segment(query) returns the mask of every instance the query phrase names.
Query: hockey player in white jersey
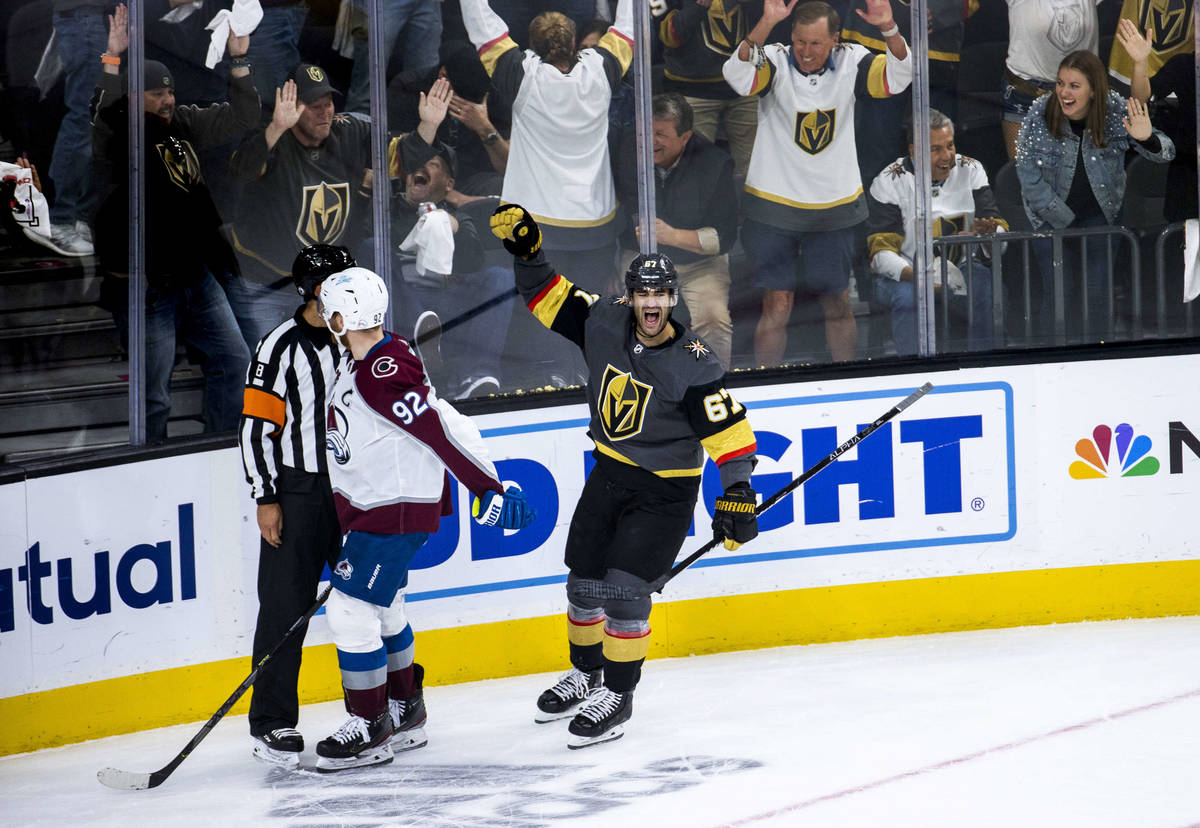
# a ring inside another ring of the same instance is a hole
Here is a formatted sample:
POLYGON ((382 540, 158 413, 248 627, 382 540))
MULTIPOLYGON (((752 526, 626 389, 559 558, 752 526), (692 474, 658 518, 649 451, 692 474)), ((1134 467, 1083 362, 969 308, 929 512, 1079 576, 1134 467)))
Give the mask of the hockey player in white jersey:
MULTIPOLYGON (((915 354, 917 348, 916 303, 912 261, 916 242, 914 165, 912 160, 913 146, 910 125, 909 154, 894 161, 877 175, 870 187, 869 243, 876 301, 890 310, 893 339, 898 354, 915 354)), ((930 110, 930 133, 933 235, 984 235, 1008 230, 1007 222, 999 213, 985 171, 979 161, 955 152, 953 121, 937 110, 930 110)), ((942 297, 943 286, 935 282, 938 309, 945 300, 953 318, 966 325, 968 346, 972 351, 990 348, 993 334, 993 298, 990 248, 953 245, 943 248, 950 296, 942 297)), ((941 278, 941 262, 935 262, 935 279, 941 278)))
POLYGON ((414 636, 402 607, 411 561, 442 518, 452 512, 450 471, 474 495, 472 514, 479 523, 509 529, 522 529, 536 517, 520 490, 512 486, 505 492, 475 424, 438 397, 411 342, 382 328, 388 300, 384 282, 370 270, 354 267, 328 277, 322 284, 319 307, 323 319, 344 349, 328 407, 326 448, 330 478, 343 537, 342 553, 332 573, 327 619, 337 651, 349 720, 317 747, 317 770, 328 771, 391 762, 394 751, 424 746, 423 670, 414 661, 414 636))

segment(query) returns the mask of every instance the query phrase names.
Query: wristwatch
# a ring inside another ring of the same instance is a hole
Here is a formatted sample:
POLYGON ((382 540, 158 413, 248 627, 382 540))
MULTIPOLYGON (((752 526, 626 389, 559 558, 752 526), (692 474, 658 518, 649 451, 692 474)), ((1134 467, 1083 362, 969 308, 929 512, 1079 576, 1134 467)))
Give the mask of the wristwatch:
POLYGON ((500 138, 500 134, 495 130, 493 130, 482 139, 483 144, 490 146, 496 143, 500 138))

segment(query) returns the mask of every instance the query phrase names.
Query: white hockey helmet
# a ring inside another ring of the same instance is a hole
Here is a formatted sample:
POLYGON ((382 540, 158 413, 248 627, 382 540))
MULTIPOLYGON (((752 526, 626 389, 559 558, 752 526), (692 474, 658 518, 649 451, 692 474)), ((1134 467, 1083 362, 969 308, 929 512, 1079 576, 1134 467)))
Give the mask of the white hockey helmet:
POLYGON ((365 330, 382 325, 388 305, 388 290, 382 279, 372 271, 361 267, 350 267, 327 277, 322 283, 318 307, 321 316, 334 334, 339 335, 346 330, 365 330), (341 313, 344 327, 339 331, 333 331, 331 319, 335 313, 341 313))

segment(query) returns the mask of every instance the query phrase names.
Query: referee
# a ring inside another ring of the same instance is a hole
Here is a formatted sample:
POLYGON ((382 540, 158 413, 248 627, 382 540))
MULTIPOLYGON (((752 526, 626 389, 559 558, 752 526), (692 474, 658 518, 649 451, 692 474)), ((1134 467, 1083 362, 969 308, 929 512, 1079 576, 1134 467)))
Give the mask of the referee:
MULTIPOLYGON (((314 602, 323 566, 335 566, 342 542, 326 465, 326 393, 333 383, 338 352, 317 309, 320 284, 329 275, 356 265, 347 248, 317 243, 302 250, 292 264, 292 279, 305 304, 260 340, 247 375, 239 438, 245 472, 257 505, 257 521, 261 534, 257 588, 259 608, 253 645, 252 664, 257 664, 314 602)), ((299 712, 297 685, 305 630, 301 630, 264 666, 253 687, 249 716, 254 756, 269 763, 295 768, 304 744, 297 727, 299 712)))

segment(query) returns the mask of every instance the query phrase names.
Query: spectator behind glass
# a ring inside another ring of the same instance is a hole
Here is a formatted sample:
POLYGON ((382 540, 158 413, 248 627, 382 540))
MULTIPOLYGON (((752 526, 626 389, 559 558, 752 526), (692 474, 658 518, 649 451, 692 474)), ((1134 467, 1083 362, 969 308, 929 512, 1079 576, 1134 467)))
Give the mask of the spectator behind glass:
MULTIPOLYGON (((295 296, 291 286, 290 264, 300 250, 311 244, 340 244, 353 249, 371 234, 371 123, 358 118, 334 114, 333 89, 323 68, 304 63, 297 68, 296 76, 275 92, 275 110, 271 123, 245 139, 231 161, 232 173, 246 184, 232 236, 242 273, 226 287, 247 343, 254 343, 294 312, 295 296)), ((427 95, 421 93, 422 121, 416 132, 389 141, 388 162, 392 177, 423 165, 433 155, 432 140, 449 103, 449 84, 439 80, 427 95)))
MULTIPOLYGON (((205 432, 227 431, 237 427, 249 354, 220 283, 237 269, 233 254, 218 230, 222 222, 200 172, 196 148, 233 139, 258 123, 260 104, 247 67, 232 70, 229 103, 175 108, 172 79, 164 64, 146 60, 143 105, 145 112, 145 144, 141 159, 145 172, 145 233, 147 288, 145 301, 146 425, 149 444, 166 440, 171 407, 170 380, 175 361, 177 337, 202 353, 204 378, 203 413, 205 432)), ((94 126, 95 158, 111 168, 110 180, 116 185, 97 213, 96 237, 101 266, 108 272, 110 308, 122 333, 128 329, 128 309, 125 305, 128 253, 128 100, 116 62, 105 60, 98 91, 98 112, 94 126)), ((122 4, 111 17, 106 56, 121 56, 129 42, 127 10, 122 4)), ((232 56, 245 55, 248 38, 229 36, 228 47, 232 56)))
POLYGON ((404 189, 392 209, 392 236, 397 246, 393 275, 402 330, 413 330, 422 357, 435 383, 453 400, 499 392, 502 349, 512 311, 511 302, 495 302, 500 297, 515 295, 512 269, 500 266, 484 267, 484 254, 479 232, 470 215, 451 204, 447 196, 455 186, 455 153, 447 147, 438 146, 438 155, 404 177, 404 189), (445 243, 425 226, 436 220, 439 213, 444 213, 453 234, 451 267, 447 273, 419 267, 422 257, 438 258, 427 246, 445 243), (416 332, 436 323, 444 332, 436 349, 427 345, 416 332))
POLYGON ((491 81, 471 43, 466 40, 448 40, 441 43, 439 65, 425 70, 401 72, 389 83, 388 122, 392 130, 406 131, 419 124, 418 104, 420 91, 427 90, 438 77, 449 81, 452 95, 448 117, 437 130, 437 140, 455 151, 456 185, 446 196, 449 203, 460 206, 483 197, 499 196, 509 153, 509 143, 505 136, 509 129, 511 113, 498 96, 490 95, 491 81))
POLYGON ((1002 129, 1009 159, 1015 158, 1018 132, 1034 100, 1055 88, 1055 80, 1059 65, 1067 54, 1079 50, 1098 51, 1099 38, 1096 6, 1104 0, 1007 0, 1009 29, 1008 52, 1006 56, 1002 129))
MULTIPOLYGON (((382 15, 382 41, 379 58, 386 70, 398 39, 403 35, 403 71, 424 70, 435 66, 439 63, 438 47, 442 37, 442 20, 441 3, 428 0, 381 0, 380 7, 382 15)), ((370 100, 367 24, 367 0, 351 0, 354 19, 352 23, 353 41, 353 64, 346 106, 346 112, 369 114, 370 100)))
POLYGON ((732 90, 721 75, 722 67, 756 22, 759 15, 753 3, 740 0, 670 0, 654 6, 660 16, 657 22, 657 35, 663 46, 664 70, 663 89, 683 95, 694 113, 693 130, 711 142, 716 140, 719 125, 724 129, 734 161, 736 175, 745 177, 753 148, 758 118, 757 100, 740 96, 732 90))
POLYGON ((48 174, 54 197, 50 205, 50 240, 42 242, 60 254, 75 257, 92 255, 94 248, 88 222, 96 207, 96 198, 90 191, 92 160, 92 141, 90 104, 99 74, 98 56, 104 48, 107 38, 104 0, 53 0, 54 39, 65 74, 64 101, 66 112, 59 126, 48 174))
POLYGON ((524 50, 532 47, 529 37, 530 25, 535 17, 544 12, 558 12, 568 18, 578 30, 594 17, 596 10, 596 0, 492 0, 491 7, 504 22, 520 49, 524 50))
POLYGON ((1167 222, 1175 222, 1197 217, 1197 157, 1192 148, 1197 147, 1196 118, 1196 80, 1193 54, 1189 53, 1174 56, 1156 72, 1150 81, 1154 100, 1157 105, 1155 119, 1179 150, 1172 162, 1167 181, 1165 216, 1167 222))
MULTIPOLYGON (((1128 48, 1128 29, 1146 32, 1145 40, 1149 48, 1146 70, 1147 79, 1153 78, 1162 66, 1177 55, 1193 55, 1195 46, 1193 14, 1195 3, 1176 0, 1165 3, 1152 0, 1124 0, 1120 13, 1119 28, 1109 56, 1110 85, 1123 94, 1134 87, 1138 64, 1135 50, 1128 48)), ((1132 94, 1142 100, 1147 100, 1134 89, 1132 94)))
POLYGON ((537 219, 544 235, 544 244, 562 268, 572 270, 586 283, 607 284, 615 269, 616 205, 607 140, 609 104, 632 60, 630 0, 620 0, 614 26, 601 38, 599 47, 576 53, 573 23, 561 14, 548 12, 535 17, 530 29, 532 50, 523 54, 509 35, 503 21, 489 7, 486 0, 462 0, 464 22, 499 95, 514 104, 512 134, 502 193, 503 201, 523 204, 537 219))
MULTIPOLYGON (((1065 57, 1059 66, 1055 93, 1035 100, 1021 127, 1016 163, 1026 213, 1035 230, 1052 230, 1070 227, 1094 227, 1119 224, 1126 181, 1124 158, 1129 148, 1156 163, 1168 163, 1175 155, 1174 145, 1166 135, 1152 127, 1146 105, 1134 98, 1126 100, 1108 89, 1105 68, 1091 51, 1075 51, 1065 57)), ((1068 337, 1094 341, 1111 336, 1110 295, 1108 290, 1106 240, 1102 234, 1084 237, 1088 267, 1085 276, 1087 325, 1077 316, 1079 288, 1073 255, 1064 255, 1063 289, 1068 337)), ((1051 334, 1054 323, 1054 281, 1051 239, 1038 239, 1032 243, 1042 276, 1041 332, 1051 334)))
MULTIPOLYGON (((954 120, 957 109, 957 79, 964 33, 964 21, 978 9, 978 0, 929 0, 927 7, 927 22, 929 61, 929 105, 954 120)), ((912 117, 911 89, 887 99, 865 98, 855 110, 860 170, 865 181, 871 180, 899 154, 905 153, 906 124, 912 117)), ((850 14, 844 22, 841 34, 843 40, 860 44, 879 54, 887 48, 877 31, 856 14, 850 14)), ((911 42, 911 15, 906 7, 894 18, 903 38, 911 42)), ((858 11, 866 8, 865 0, 854 0, 853 7, 858 11)))
MULTIPOLYGON (((728 254, 737 238, 737 197, 733 181, 733 163, 730 155, 692 130, 692 111, 684 96, 669 92, 653 98, 653 156, 655 171, 656 236, 659 251, 674 263, 679 281, 679 291, 690 315, 692 329, 702 337, 727 369, 731 367, 732 327, 729 306, 730 276, 728 254)), ((638 192, 636 174, 636 137, 632 130, 625 131, 615 169, 618 193, 636 223, 638 192)), ((636 226, 623 234, 622 264, 626 269, 639 249, 636 226)))
MULTIPOLYGON (((917 240, 909 230, 917 226, 912 131, 910 122, 908 152, 879 173, 871 185, 869 202, 871 210, 868 241, 872 271, 877 274, 874 286, 876 300, 890 311, 894 344, 898 355, 917 353, 916 294, 912 262, 917 240)), ((929 111, 932 190, 933 194, 931 219, 934 237, 953 235, 984 235, 1008 230, 1007 221, 1000 216, 983 166, 975 159, 956 153, 953 122, 938 110, 929 111)), ((941 254, 956 270, 948 270, 951 293, 948 305, 954 320, 968 325, 968 345, 971 350, 983 350, 991 346, 993 326, 990 248, 980 246, 972 252, 962 247, 941 248, 941 254), (973 257, 969 268, 965 259, 973 257)), ((945 289, 935 263, 935 295, 940 306, 945 289)))
POLYGON ((259 0, 264 16, 251 36, 249 57, 267 108, 272 105, 271 92, 281 87, 300 63, 300 33, 308 16, 308 3, 304 0, 259 0))
POLYGON ((826 339, 833 361, 849 361, 856 356, 856 326, 849 299, 848 284, 857 226, 865 220, 868 212, 857 162, 854 116, 856 101, 863 96, 884 97, 904 90, 910 82, 912 65, 907 44, 899 34, 888 0, 870 0, 865 18, 888 44, 887 53, 875 56, 860 44, 838 44, 839 18, 826 3, 765 0, 762 19, 723 68, 725 78, 737 93, 758 96, 759 124, 745 188, 742 242, 753 263, 755 283, 763 289, 763 311, 755 332, 755 358, 758 365, 779 365, 784 357, 796 283, 797 247, 802 251, 803 283, 818 296, 824 314, 826 339), (774 25, 792 15, 791 44, 762 44, 774 25))

